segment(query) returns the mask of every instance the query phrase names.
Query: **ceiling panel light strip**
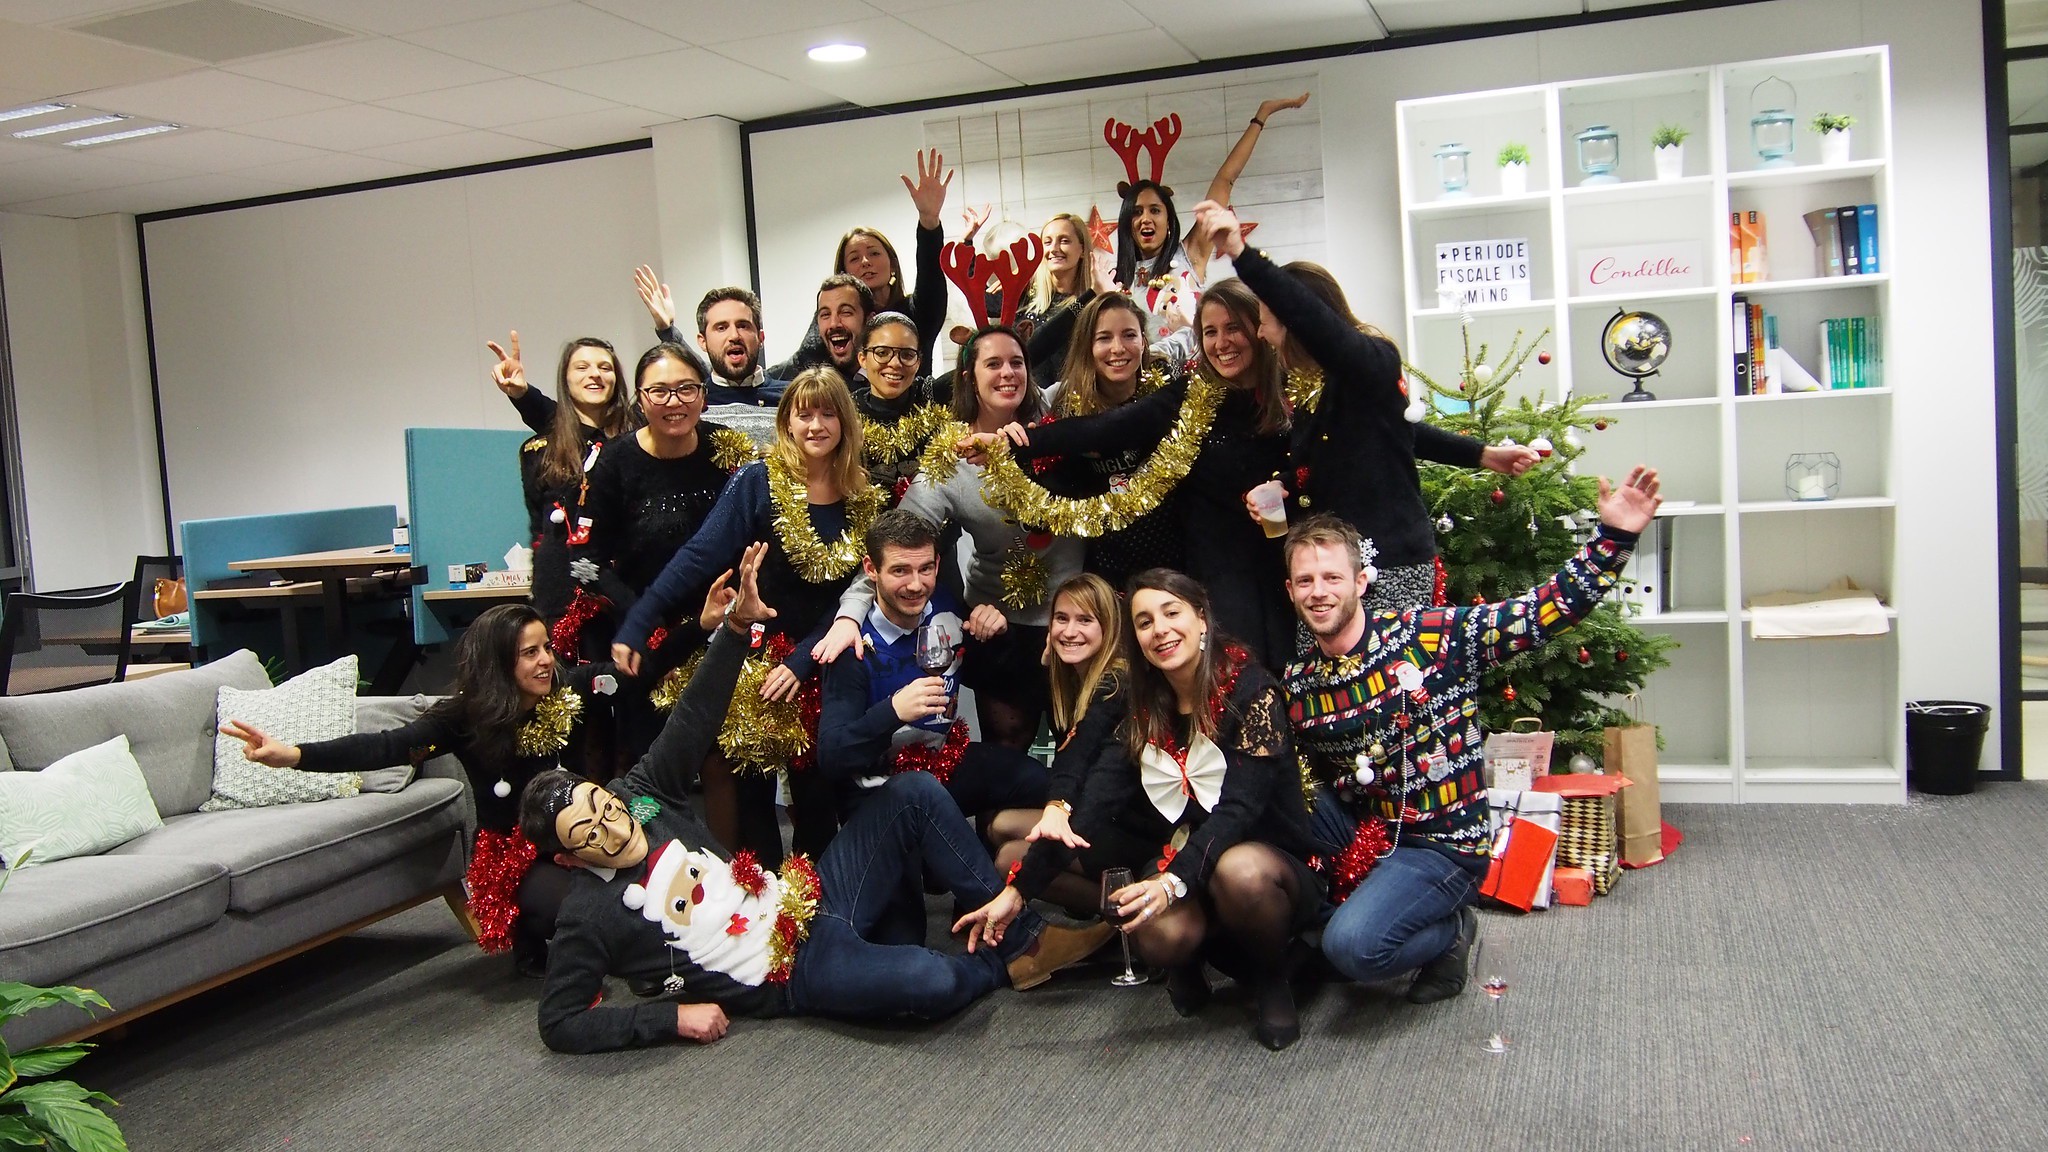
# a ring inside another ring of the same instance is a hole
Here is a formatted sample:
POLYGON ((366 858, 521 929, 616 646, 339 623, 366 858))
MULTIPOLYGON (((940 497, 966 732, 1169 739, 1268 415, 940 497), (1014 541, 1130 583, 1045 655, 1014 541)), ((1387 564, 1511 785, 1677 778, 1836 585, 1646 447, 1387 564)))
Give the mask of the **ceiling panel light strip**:
POLYGON ((71 105, 60 103, 47 103, 20 107, 0 112, 0 123, 37 116, 70 109, 71 105))
POLYGON ((61 142, 63 146, 75 148, 153 135, 177 130, 182 126, 174 124, 160 124, 61 142))
POLYGON ((17 131, 11 134, 16 139, 27 139, 63 133, 118 122, 128 118, 124 116, 111 114, 106 114, 82 119, 17 131))

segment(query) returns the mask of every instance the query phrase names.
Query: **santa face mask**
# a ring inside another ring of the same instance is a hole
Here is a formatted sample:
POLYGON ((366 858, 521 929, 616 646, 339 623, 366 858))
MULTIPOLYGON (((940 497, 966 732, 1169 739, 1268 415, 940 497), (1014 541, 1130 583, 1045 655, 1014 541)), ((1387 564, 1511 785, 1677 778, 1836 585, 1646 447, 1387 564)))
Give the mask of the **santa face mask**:
POLYGON ((644 831, 624 803, 606 789, 587 782, 576 786, 573 798, 555 817, 556 836, 576 859, 592 866, 614 869, 631 868, 646 858, 648 847, 644 831))

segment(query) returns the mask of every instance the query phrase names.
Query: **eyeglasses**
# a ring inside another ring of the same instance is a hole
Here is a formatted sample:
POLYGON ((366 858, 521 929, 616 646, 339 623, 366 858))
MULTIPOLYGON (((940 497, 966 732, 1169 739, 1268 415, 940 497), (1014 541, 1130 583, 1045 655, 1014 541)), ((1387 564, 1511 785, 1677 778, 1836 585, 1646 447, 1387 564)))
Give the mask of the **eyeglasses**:
POLYGON ((658 405, 693 401, 701 398, 706 393, 703 384, 689 383, 672 388, 655 387, 641 389, 639 393, 641 397, 658 405))
POLYGON ((874 345, 869 345, 864 352, 873 357, 878 364, 886 364, 893 360, 908 365, 913 365, 919 361, 920 353, 917 348, 874 345))

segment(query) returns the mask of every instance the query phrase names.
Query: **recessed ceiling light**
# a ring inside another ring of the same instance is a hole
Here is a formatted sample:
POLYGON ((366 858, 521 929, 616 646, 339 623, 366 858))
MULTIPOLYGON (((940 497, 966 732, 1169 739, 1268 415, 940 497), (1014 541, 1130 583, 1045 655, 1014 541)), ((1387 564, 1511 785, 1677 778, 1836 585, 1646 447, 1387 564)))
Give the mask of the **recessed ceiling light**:
POLYGON ((866 54, 866 49, 862 45, 847 43, 829 43, 810 48, 808 52, 809 57, 815 61, 829 63, 843 63, 862 59, 866 54))
POLYGON ((76 148, 141 137, 178 130, 182 126, 174 124, 159 124, 62 142, 63 146, 76 148))
POLYGON ((71 105, 60 103, 46 103, 21 107, 0 112, 0 122, 4 122, 42 115, 69 109, 71 105))
POLYGON ((11 134, 15 138, 26 139, 62 133, 116 122, 126 119, 124 115, 104 114, 91 117, 18 131, 11 134))

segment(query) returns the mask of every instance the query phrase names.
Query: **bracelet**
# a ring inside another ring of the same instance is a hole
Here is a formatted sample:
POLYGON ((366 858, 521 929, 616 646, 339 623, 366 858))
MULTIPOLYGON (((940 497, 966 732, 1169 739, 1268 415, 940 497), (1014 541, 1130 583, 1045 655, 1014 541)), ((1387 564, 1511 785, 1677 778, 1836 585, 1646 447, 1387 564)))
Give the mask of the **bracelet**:
POLYGON ((1069 802, 1063 799, 1056 799, 1048 802, 1046 806, 1049 808, 1057 808, 1070 818, 1073 813, 1073 807, 1069 802))
POLYGON ((1162 908, 1171 907, 1175 901, 1175 897, 1172 889, 1165 880, 1161 879, 1157 881, 1164 898, 1162 908))
POLYGON ((1266 122, 1262 119, 1255 116, 1249 121, 1250 125, 1255 125, 1263 129, 1266 125, 1266 122))

